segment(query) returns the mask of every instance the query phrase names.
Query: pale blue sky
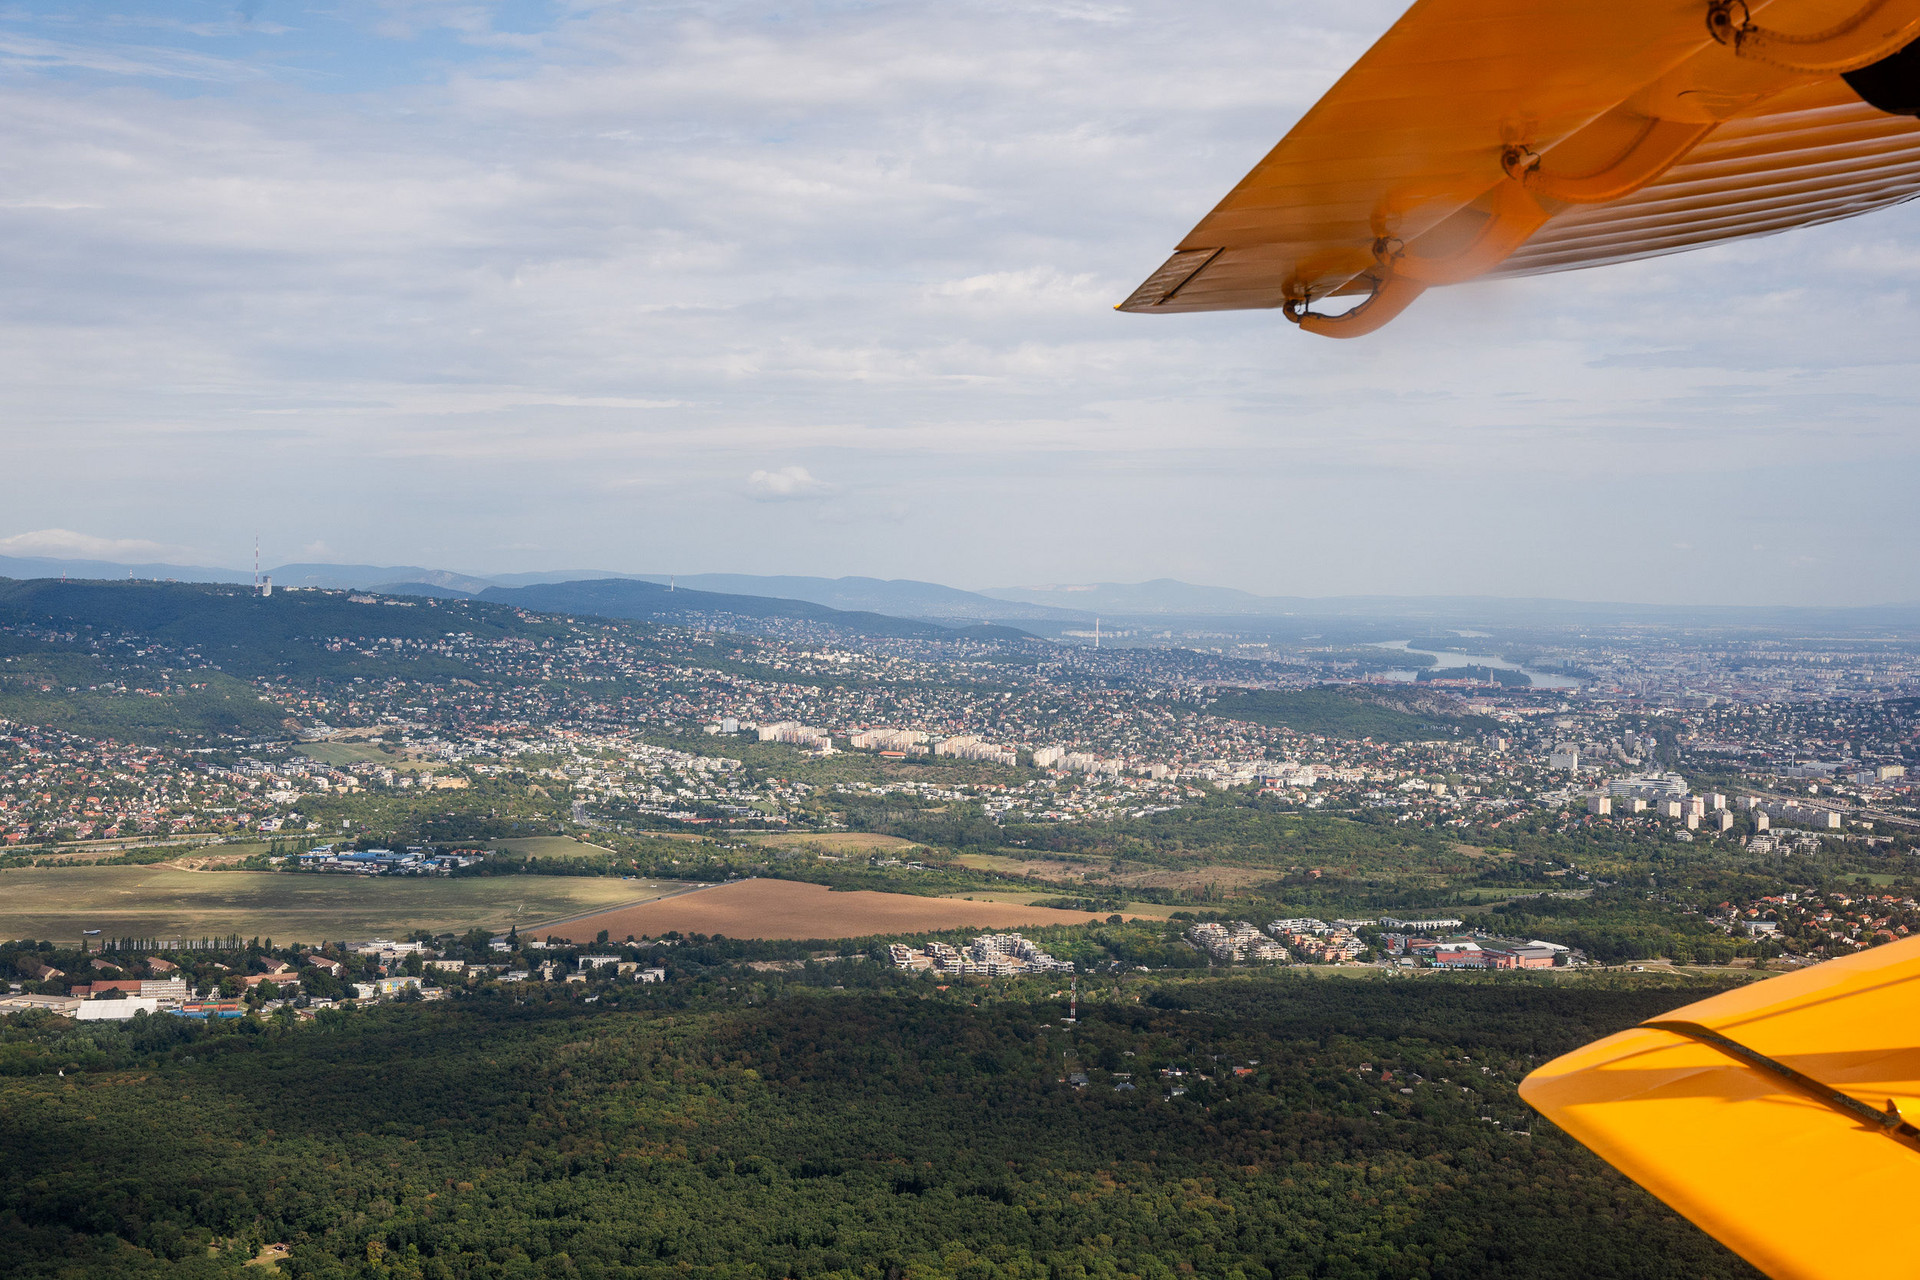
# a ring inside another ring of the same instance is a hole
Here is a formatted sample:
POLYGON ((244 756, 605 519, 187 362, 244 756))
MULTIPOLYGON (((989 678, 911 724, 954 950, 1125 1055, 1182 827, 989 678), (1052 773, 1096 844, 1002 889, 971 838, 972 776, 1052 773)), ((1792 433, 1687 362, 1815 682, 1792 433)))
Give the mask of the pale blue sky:
POLYGON ((0 552, 243 563, 257 528, 270 558, 410 562, 483 572, 559 567, 910 576, 969 586, 1172 576, 1278 594, 1477 593, 1671 601, 1835 603, 1920 599, 1914 555, 1916 212, 1909 210, 1646 264, 1430 294, 1390 329, 1359 343, 1315 341, 1268 313, 1142 318, 1110 310, 1399 12, 1386 3, 468 3, 16 4, 0 9, 0 498, 0 552))

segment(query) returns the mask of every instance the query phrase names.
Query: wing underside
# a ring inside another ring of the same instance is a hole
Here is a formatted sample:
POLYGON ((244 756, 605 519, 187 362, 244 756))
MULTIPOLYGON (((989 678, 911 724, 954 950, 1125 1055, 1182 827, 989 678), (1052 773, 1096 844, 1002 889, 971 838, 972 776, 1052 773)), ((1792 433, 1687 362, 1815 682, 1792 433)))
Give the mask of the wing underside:
POLYGON ((1430 287, 1481 278, 1540 274, 1622 262, 1856 216, 1920 195, 1920 120, 1867 102, 1855 87, 1859 75, 1899 73, 1920 110, 1920 0, 1780 0, 1751 6, 1746 26, 1717 36, 1711 20, 1726 0, 1623 0, 1593 10, 1546 0, 1419 0, 1119 308, 1157 313, 1277 307, 1321 333, 1367 332, 1430 287), (1341 326, 1311 307, 1339 296, 1363 298, 1373 320, 1341 326), (1827 45, 1795 44, 1783 56, 1751 14, 1827 38, 1827 45), (1877 56, 1864 73, 1834 71, 1877 56))

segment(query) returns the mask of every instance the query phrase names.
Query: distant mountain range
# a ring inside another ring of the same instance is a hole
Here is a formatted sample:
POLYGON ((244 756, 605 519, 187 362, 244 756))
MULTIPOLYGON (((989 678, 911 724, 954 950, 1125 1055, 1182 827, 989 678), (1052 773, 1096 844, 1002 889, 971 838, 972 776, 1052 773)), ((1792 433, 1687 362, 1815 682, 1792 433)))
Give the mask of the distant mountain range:
POLYGON ((1319 622, 1383 623, 1404 626, 1527 628, 1531 626, 1605 625, 1714 626, 1809 629, 1920 628, 1920 604, 1902 603, 1863 606, 1673 605, 1481 596, 1399 596, 1285 597, 1261 596, 1231 588, 1198 586, 1168 578, 1135 584, 1103 583, 983 589, 982 596, 1100 616, 1114 621, 1162 618, 1189 623, 1202 619, 1291 620, 1306 626, 1319 622))
POLYGON ((278 566, 264 572, 271 577, 276 585, 337 589, 371 589, 403 583, 434 586, 453 593, 473 595, 499 584, 494 579, 450 571, 413 566, 388 567, 365 565, 308 564, 296 563, 278 566))
MULTIPOLYGON (((504 581, 415 566, 380 566, 295 563, 262 570, 278 585, 335 589, 369 589, 388 584, 411 583, 450 588, 461 594, 473 594, 504 581)), ((161 563, 128 564, 96 560, 0 556, 0 577, 19 579, 60 578, 99 580, 136 578, 209 583, 251 583, 252 571, 161 563)))
POLYGON ((1200 586, 1165 578, 1136 584, 1105 583, 985 589, 981 594, 990 598, 1088 615, 1130 616, 1175 615, 1240 615, 1271 616, 1295 613, 1305 601, 1263 597, 1232 588, 1200 586))
MULTIPOLYGON (((755 621, 814 624, 848 636, 935 640, 1033 640, 1027 632, 995 624, 946 624, 869 612, 840 610, 806 601, 680 589, 636 579, 602 579, 512 587, 488 586, 473 594, 431 582, 399 583, 364 590, 387 596, 434 596, 494 607, 493 614, 511 619, 513 608, 532 614, 582 615, 751 631, 755 621)), ((162 633, 188 615, 241 609, 252 596, 243 583, 171 583, 152 574, 135 579, 71 573, 14 580, 0 575, 0 622, 15 607, 37 608, 54 601, 91 621, 112 615, 115 630, 126 624, 162 633)), ((366 607, 329 595, 297 590, 275 593, 273 617, 303 616, 334 609, 364 625, 366 607)), ((295 588, 323 586, 340 579, 319 572, 296 577, 295 588)))
POLYGON ((479 600, 507 604, 542 613, 582 613, 615 618, 670 622, 727 618, 785 619, 819 623, 859 635, 890 638, 935 639, 1031 639, 1027 633, 1009 627, 986 623, 960 627, 866 611, 841 610, 806 600, 685 589, 640 579, 600 579, 513 587, 491 587, 477 594, 479 600))
POLYGON ((0 576, 23 580, 61 577, 89 580, 140 578, 192 582, 244 583, 251 581, 251 572, 208 567, 155 563, 130 564, 97 560, 0 556, 0 576))
MULTIPOLYGON (((722 593, 780 597, 808 601, 841 610, 877 612, 909 617, 968 622, 993 622, 1047 620, 1069 623, 1091 621, 1092 615, 1075 609, 1007 599, 922 581, 848 577, 833 579, 817 577, 728 574, 678 575, 674 580, 679 587, 722 593)), ((670 579, 660 575, 643 575, 647 581, 664 583, 670 579)))
MULTIPOLYGON (((508 599, 503 593, 597 584, 589 591, 523 597, 523 607, 587 612, 627 609, 612 616, 662 618, 690 610, 823 621, 825 616, 800 606, 865 617, 862 626, 884 626, 874 618, 929 622, 944 630, 981 626, 1009 626, 1043 635, 1077 634, 1098 616, 1111 625, 1146 622, 1153 628, 1301 636, 1352 632, 1351 640, 1413 634, 1408 628, 1522 628, 1589 625, 1724 626, 1815 632, 1920 629, 1920 605, 1898 604, 1849 608, 1758 606, 1656 605, 1490 597, 1277 597, 1162 578, 1140 583, 1055 584, 970 591, 911 579, 730 574, 634 574, 604 569, 481 575, 420 566, 289 563, 266 570, 276 585, 373 591, 398 595, 508 599), (672 583, 681 595, 713 599, 661 601, 650 589, 672 583)), ((245 584, 252 572, 217 567, 0 556, 0 578, 148 579, 245 584)))
MULTIPOLYGON (((673 582, 681 590, 809 603, 836 611, 928 620, 950 627, 1035 622, 1069 625, 1092 621, 1092 615, 1072 609, 1002 599, 928 582, 857 577, 837 578, 727 574, 636 574, 594 569, 482 575, 408 565, 289 563, 263 570, 277 586, 360 590, 439 597, 480 596, 494 590, 544 587, 588 581, 624 581, 664 585, 673 582)), ((129 577, 193 582, 250 583, 252 571, 170 564, 121 564, 103 561, 0 556, 0 577, 19 578, 123 579, 129 577)))

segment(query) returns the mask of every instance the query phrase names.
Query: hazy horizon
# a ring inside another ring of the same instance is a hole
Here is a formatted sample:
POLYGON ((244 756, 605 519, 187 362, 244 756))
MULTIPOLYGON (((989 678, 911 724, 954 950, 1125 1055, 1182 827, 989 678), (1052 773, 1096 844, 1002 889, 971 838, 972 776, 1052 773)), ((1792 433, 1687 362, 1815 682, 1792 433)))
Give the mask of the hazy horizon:
MULTIPOLYGON (((1314 596, 1262 594, 1230 582, 1201 582, 1163 577, 1130 581, 995 583, 976 585, 910 577, 882 578, 859 574, 802 573, 757 575, 726 569, 700 569, 684 571, 553 565, 539 570, 473 570, 454 566, 399 563, 394 557, 378 557, 366 562, 262 562, 261 572, 270 576, 288 567, 417 569, 513 586, 508 580, 562 573, 575 582, 597 574, 656 581, 678 580, 684 585, 715 577, 765 578, 764 590, 744 584, 736 588, 700 585, 690 590, 779 597, 778 579, 836 582, 865 581, 926 585, 997 597, 1008 603, 1019 603, 1018 593, 1056 593, 1069 598, 1034 602, 1074 609, 1073 594, 1107 588, 1127 590, 1163 584, 1250 597, 1254 600, 1299 601, 1374 600, 1443 601, 1478 600, 1519 605, 1534 603, 1606 608, 1684 608, 1690 603, 1706 608, 1748 607, 1753 608, 1858 609, 1920 607, 1920 601, 1890 597, 1841 605, 1795 605, 1769 601, 1748 601, 1732 606, 1693 602, 1675 603, 1635 599, 1605 599, 1567 595, 1525 596, 1467 592, 1417 594, 1362 591, 1314 596)), ((242 582, 251 574, 250 568, 231 564, 174 564, 93 557, 16 557, 0 555, 0 577, 12 577, 10 562, 36 560, 47 565, 112 566, 130 569, 200 571, 230 575, 223 581, 242 582)), ((1128 616, 1125 605, 1088 605, 1087 609, 1106 608, 1116 617, 1128 616)), ((406 586, 407 579, 397 578, 385 583, 366 582, 365 586, 406 586)), ((1195 608, 1196 616, 1207 613, 1205 608, 1195 608)), ((224 579, 179 579, 218 582, 224 579)))
POLYGON ((10 52, 0 241, 9 471, 0 555, 247 565, 256 531, 268 560, 490 567, 495 574, 574 565, 983 583, 1191 581, 1275 596, 1472 595, 1686 604, 1851 605, 1920 598, 1912 502, 1914 208, 1638 264, 1434 292, 1391 328, 1357 344, 1313 340, 1266 312, 1151 318, 1111 310, 1400 12, 1399 4, 1147 7, 1100 3, 835 6, 361 3, 261 3, 237 7, 25 3, 0 16, 10 52))

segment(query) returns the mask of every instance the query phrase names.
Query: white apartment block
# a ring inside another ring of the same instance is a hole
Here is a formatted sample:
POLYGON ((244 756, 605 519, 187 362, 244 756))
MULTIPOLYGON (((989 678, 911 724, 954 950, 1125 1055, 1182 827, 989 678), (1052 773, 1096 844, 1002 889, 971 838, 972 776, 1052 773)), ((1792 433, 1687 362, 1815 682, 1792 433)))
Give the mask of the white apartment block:
POLYGON ((849 744, 856 749, 880 751, 907 751, 926 742, 929 736, 922 731, 886 728, 875 728, 850 735, 849 744))

